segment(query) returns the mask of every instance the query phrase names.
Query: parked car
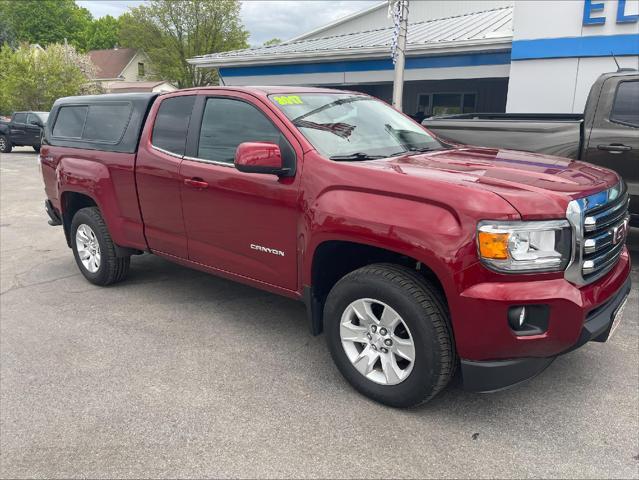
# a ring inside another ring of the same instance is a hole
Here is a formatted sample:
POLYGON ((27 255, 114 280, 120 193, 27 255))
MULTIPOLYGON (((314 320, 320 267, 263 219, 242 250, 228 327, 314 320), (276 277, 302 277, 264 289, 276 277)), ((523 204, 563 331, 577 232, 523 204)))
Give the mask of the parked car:
POLYGON ((591 88, 583 114, 467 114, 436 117, 424 120, 422 124, 441 137, 457 143, 498 148, 511 148, 578 159, 615 170, 624 178, 630 193, 631 224, 639 227, 639 74, 636 70, 607 73, 600 76, 591 88))
POLYGON ((36 152, 40 151, 43 129, 47 122, 48 112, 38 112, 30 111, 26 112, 15 112, 8 123, 0 121, 0 153, 10 153, 14 146, 32 146, 36 152))
POLYGON ((262 87, 219 87, 184 90, 164 95, 128 94, 64 98, 54 104, 40 158, 51 225, 61 225, 81 273, 96 286, 123 281, 130 269, 130 256, 148 251, 177 263, 305 302, 312 333, 326 332, 328 347, 339 370, 361 393, 388 405, 403 407, 429 400, 444 388, 459 366, 464 387, 477 391, 493 391, 518 383, 541 372, 558 356, 591 341, 605 341, 616 325, 630 288, 630 260, 625 244, 628 193, 620 177, 611 170, 568 159, 507 150, 447 145, 418 124, 381 101, 363 94, 316 88, 262 87))

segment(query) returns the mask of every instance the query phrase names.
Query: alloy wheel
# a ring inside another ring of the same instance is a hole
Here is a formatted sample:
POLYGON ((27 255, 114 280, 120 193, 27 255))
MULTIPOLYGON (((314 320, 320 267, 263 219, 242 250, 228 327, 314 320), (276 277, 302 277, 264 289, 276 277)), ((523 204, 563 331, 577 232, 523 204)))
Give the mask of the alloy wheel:
POLYGON ((80 224, 76 231, 76 245, 78 255, 84 267, 91 273, 95 273, 100 269, 101 255, 99 243, 93 230, 87 224, 80 224))
POLYGON ((391 307, 383 302, 369 298, 362 298, 351 303, 343 312, 340 323, 340 336, 342 345, 349 360, 358 372, 373 382, 383 385, 396 385, 405 380, 411 373, 415 360, 415 345, 410 331, 400 315, 391 307))

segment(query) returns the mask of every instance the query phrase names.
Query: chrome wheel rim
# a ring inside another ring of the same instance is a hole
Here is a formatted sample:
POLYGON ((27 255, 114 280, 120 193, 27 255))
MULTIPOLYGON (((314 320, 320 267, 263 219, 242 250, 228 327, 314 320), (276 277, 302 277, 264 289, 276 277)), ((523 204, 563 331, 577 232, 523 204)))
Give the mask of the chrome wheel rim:
POLYGON ((404 381, 410 374, 413 368, 415 360, 415 347, 412 335, 408 327, 401 317, 393 308, 381 301, 369 298, 362 298, 351 303, 343 312, 340 323, 340 337, 343 348, 350 362, 359 373, 368 379, 378 384, 385 385, 395 385, 404 381))
POLYGON ((81 262, 85 269, 91 273, 95 273, 100 269, 101 255, 99 243, 93 230, 87 224, 81 224, 76 231, 76 244, 77 252, 81 262))

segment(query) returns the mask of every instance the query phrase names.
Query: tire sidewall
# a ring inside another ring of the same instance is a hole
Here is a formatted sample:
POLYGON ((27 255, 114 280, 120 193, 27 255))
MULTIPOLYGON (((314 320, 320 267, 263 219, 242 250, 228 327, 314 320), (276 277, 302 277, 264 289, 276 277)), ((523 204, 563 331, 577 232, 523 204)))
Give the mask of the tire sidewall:
POLYGON ((12 147, 12 145, 9 138, 5 135, 0 135, 4 140, 5 142, 5 146, 4 148, 0 148, 0 153, 8 153, 11 151, 12 147))
MULTIPOLYGON (((398 407, 406 407, 415 405, 430 397, 435 389, 441 368, 441 357, 444 353, 437 339, 437 334, 434 326, 420 302, 416 301, 405 289, 376 275, 365 274, 338 283, 330 293, 325 306, 325 324, 327 335, 327 340, 331 354, 339 370, 358 391, 387 405, 398 407), (347 357, 341 342, 339 327, 344 310, 354 301, 363 298, 370 298, 384 302, 391 307, 400 315, 410 331, 415 347, 415 359, 412 371, 406 379, 397 385, 380 385, 368 379, 358 372, 347 357)), ((433 303, 432 299, 426 292, 426 296, 433 303)))
POLYGON ((73 218, 71 228, 70 235, 73 253, 77 264, 82 274, 92 283, 100 284, 106 281, 108 274, 108 252, 100 225, 83 209, 78 211, 73 218), (100 265, 98 269, 95 273, 88 271, 81 261, 77 250, 76 239, 77 228, 84 223, 91 228, 96 236, 100 249, 100 265))

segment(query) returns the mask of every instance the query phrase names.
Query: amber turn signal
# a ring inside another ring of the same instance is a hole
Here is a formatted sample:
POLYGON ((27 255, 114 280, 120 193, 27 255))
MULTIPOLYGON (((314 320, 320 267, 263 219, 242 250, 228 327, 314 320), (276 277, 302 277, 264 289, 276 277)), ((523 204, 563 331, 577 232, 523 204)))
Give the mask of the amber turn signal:
POLYGON ((486 259, 491 259, 504 260, 508 258, 508 242, 510 234, 508 233, 501 233, 483 232, 479 231, 479 248, 481 256, 486 259))

